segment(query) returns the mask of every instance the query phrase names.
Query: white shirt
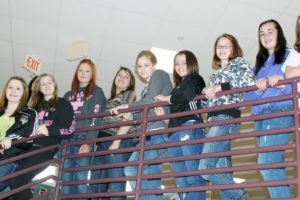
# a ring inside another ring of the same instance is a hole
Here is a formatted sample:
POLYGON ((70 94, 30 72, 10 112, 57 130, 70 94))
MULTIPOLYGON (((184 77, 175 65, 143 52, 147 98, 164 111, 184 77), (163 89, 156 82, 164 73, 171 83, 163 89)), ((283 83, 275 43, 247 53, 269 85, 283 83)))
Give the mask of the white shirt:
POLYGON ((294 67, 296 67, 300 65, 300 53, 298 52, 293 48, 293 50, 292 48, 287 58, 281 68, 282 71, 285 72, 287 66, 294 67))

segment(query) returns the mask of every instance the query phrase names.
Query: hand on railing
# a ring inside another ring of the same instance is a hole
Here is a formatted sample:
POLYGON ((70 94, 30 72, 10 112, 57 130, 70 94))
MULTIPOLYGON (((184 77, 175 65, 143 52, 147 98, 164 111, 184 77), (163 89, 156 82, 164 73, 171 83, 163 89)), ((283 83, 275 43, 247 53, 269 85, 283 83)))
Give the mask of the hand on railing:
POLYGON ((203 94, 207 97, 205 98, 209 98, 211 99, 216 97, 216 93, 222 91, 221 86, 219 85, 215 86, 209 86, 205 87, 202 91, 202 95, 203 94))
POLYGON ((158 96, 154 97, 154 100, 157 102, 166 102, 170 103, 170 97, 172 96, 170 96, 156 95, 158 96))
POLYGON ((122 109, 127 109, 128 108, 128 104, 123 104, 121 105, 116 107, 109 110, 110 113, 113 114, 119 114, 119 110, 122 109))
MULTIPOLYGON (((282 76, 280 75, 275 74, 277 75, 274 75, 268 78, 268 81, 269 85, 273 87, 274 86, 281 80, 282 80, 286 79, 282 76)), ((275 86, 278 88, 283 89, 285 88, 285 85, 284 85, 275 86)))
POLYGON ((278 74, 268 77, 268 81, 269 85, 273 87, 274 86, 281 80, 284 80, 284 77, 280 75, 276 75, 278 74))
POLYGON ((5 138, 1 141, 0 152, 2 154, 3 154, 5 149, 9 149, 11 147, 12 143, 12 139, 7 137, 5 138))
POLYGON ((260 78, 262 79, 259 79, 255 81, 255 85, 256 85, 258 89, 256 91, 257 94, 259 94, 267 88, 268 84, 268 80, 264 78, 260 78))
MULTIPOLYGON (((274 87, 279 81, 284 80, 284 77, 280 75, 276 75, 278 74, 268 77, 268 79, 264 78, 259 79, 255 81, 255 83, 258 89, 256 91, 257 94, 259 94, 266 89, 267 89, 268 85, 271 85, 269 86, 274 87)), ((275 86, 281 89, 284 89, 285 87, 285 85, 277 85, 279 86, 275 86)))
MULTIPOLYGON (((38 135, 31 136, 29 137, 25 137, 21 139, 12 141, 11 139, 11 146, 10 145, 9 148, 10 148, 12 146, 18 144, 23 143, 34 140, 35 139, 41 138, 46 136, 42 134, 38 134, 38 135)), ((3 150, 8 149, 7 147, 8 147, 8 146, 7 145, 4 149, 2 142, 4 141, 1 141, 0 144, 0 150, 3 150)))

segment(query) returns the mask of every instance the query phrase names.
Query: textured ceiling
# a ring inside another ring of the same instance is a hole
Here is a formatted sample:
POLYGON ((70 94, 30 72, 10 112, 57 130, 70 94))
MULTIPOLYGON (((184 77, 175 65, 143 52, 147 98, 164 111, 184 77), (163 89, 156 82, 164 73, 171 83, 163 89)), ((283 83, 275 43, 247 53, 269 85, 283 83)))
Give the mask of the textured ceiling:
MULTIPOLYGON (((88 57, 94 60, 97 65, 97 82, 108 96, 113 76, 120 65, 132 68, 137 54, 141 49, 149 49, 153 46, 170 49, 176 51, 187 49, 193 51, 198 58, 202 76, 206 79, 212 72, 211 68, 212 46, 217 36, 225 32, 232 34, 237 37, 244 51, 246 58, 253 63, 257 49, 257 28, 260 22, 272 18, 278 20, 282 26, 290 46, 292 46, 295 36, 294 30, 296 18, 299 14, 300 0, 198 0, 67 0, 0 0, 0 64, 1 68, 0 75, 0 88, 2 89, 5 82, 9 76, 20 75, 30 81, 30 74, 21 67, 25 57, 29 53, 38 57, 42 63, 41 71, 53 74, 58 81, 61 96, 69 89, 73 73, 78 61, 69 62, 66 58, 68 49, 72 43, 81 40, 87 41, 89 45, 88 57)), ((140 92, 142 86, 139 82, 137 92, 140 92)))

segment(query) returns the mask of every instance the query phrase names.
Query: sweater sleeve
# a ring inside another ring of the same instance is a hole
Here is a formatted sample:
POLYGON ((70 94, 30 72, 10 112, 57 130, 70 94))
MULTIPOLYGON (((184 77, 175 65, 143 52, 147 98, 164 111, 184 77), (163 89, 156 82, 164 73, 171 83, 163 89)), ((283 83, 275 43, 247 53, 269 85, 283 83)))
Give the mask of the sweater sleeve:
POLYGON ((233 71, 231 87, 232 89, 239 88, 247 86, 254 85, 255 83, 255 77, 254 73, 251 68, 250 63, 243 58, 239 58, 241 59, 235 59, 234 64, 235 66, 233 71))
MULTIPOLYGON (((104 94, 101 88, 97 87, 95 87, 92 99, 90 99, 89 106, 89 114, 105 112, 106 106, 106 99, 104 94)), ((91 118, 93 119, 89 119, 89 126, 91 127, 100 125, 102 122, 102 118, 91 118)), ((87 139, 89 139, 96 138, 98 134, 98 131, 94 130, 96 131, 89 131, 87 135, 87 139)))
POLYGON ((161 70, 156 70, 153 74, 151 78, 148 86, 146 96, 139 101, 137 101, 128 105, 130 107, 131 107, 148 104, 153 103, 154 103, 154 97, 160 94, 162 94, 163 91, 166 86, 168 80, 170 79, 168 74, 165 72, 161 70))
POLYGON ((250 63, 243 58, 239 57, 238 57, 230 61, 231 69, 232 72, 230 76, 230 82, 221 83, 221 87, 222 91, 239 88, 247 86, 254 85, 255 83, 255 77, 254 73, 251 69, 250 63))
POLYGON ((47 126, 49 132, 49 136, 62 137, 70 134, 73 133, 75 128, 74 113, 73 109, 70 103, 63 99, 58 100, 60 101, 57 105, 55 112, 58 112, 54 115, 56 116, 51 125, 47 126))
POLYGON ((174 89, 171 95, 170 102, 173 104, 186 104, 190 102, 196 95, 200 94, 204 87, 205 87, 205 83, 202 77, 198 75, 190 78, 191 79, 187 82, 186 83, 184 88, 183 89, 177 88, 174 89))
POLYGON ((20 139, 23 137, 29 137, 35 135, 37 130, 38 120, 36 111, 32 109, 28 109, 26 112, 28 113, 28 120, 22 127, 11 133, 7 134, 7 137, 11 138, 14 140, 20 139))
MULTIPOLYGON (((32 109, 29 109, 25 111, 28 115, 28 121, 20 128, 13 132, 9 134, 7 134, 7 137, 11 138, 13 141, 21 139, 24 137, 28 137, 36 135, 37 128, 38 124, 38 120, 37 113, 36 111, 32 109)), ((14 147, 27 149, 32 142, 33 141, 27 141, 27 142, 18 144, 14 147)), ((18 121, 17 123, 19 123, 18 121)))

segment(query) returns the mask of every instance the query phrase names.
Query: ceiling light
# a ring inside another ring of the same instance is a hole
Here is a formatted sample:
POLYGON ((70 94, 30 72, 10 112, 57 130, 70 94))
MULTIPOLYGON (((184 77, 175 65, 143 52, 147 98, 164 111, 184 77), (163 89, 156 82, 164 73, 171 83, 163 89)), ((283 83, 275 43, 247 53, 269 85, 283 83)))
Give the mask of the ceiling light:
POLYGON ((174 57, 175 56, 177 52, 175 51, 164 49, 156 47, 152 47, 151 50, 155 55, 157 59, 157 62, 156 69, 162 69, 171 74, 173 73, 174 57))
POLYGON ((67 54, 67 60, 70 61, 74 61, 74 60, 86 58, 88 55, 88 42, 86 41, 75 41, 70 47, 67 54))

